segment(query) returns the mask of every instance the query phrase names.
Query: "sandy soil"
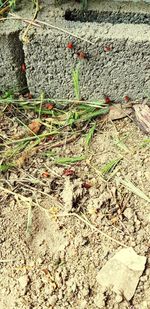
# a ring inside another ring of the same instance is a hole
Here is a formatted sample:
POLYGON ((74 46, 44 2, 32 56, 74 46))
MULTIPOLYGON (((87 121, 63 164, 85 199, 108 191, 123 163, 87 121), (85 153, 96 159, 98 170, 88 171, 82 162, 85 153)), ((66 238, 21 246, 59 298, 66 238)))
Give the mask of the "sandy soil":
MULTIPOLYGON (((115 309, 150 309, 150 252, 149 248, 150 230, 150 221, 149 204, 142 198, 130 191, 120 180, 128 179, 149 197, 150 191, 150 165, 149 146, 143 147, 143 141, 146 137, 130 119, 126 119, 98 126, 90 147, 86 150, 84 145, 85 135, 69 145, 56 148, 54 152, 64 156, 71 156, 80 154, 84 152, 86 156, 86 160, 67 167, 75 172, 69 176, 64 175, 65 166, 57 166, 48 158, 43 157, 41 151, 32 156, 24 166, 17 169, 13 169, 1 174, 0 181, 1 190, 0 195, 1 226, 0 277, 0 309, 42 309, 51 308, 60 309, 64 308, 69 309, 94 309, 98 308, 115 309), (121 303, 117 303, 115 294, 111 290, 103 291, 97 282, 96 278, 99 271, 106 262, 124 245, 131 246, 139 254, 147 257, 146 269, 141 277, 133 299, 128 303, 124 298, 121 303), (103 176, 100 169, 111 159, 122 158, 113 171, 103 176), (48 172, 48 177, 43 176, 44 171, 48 172), (106 237, 100 233, 105 233, 106 237)), ((19 124, 11 126, 5 117, 1 115, 1 131, 6 138, 19 130, 19 124)))

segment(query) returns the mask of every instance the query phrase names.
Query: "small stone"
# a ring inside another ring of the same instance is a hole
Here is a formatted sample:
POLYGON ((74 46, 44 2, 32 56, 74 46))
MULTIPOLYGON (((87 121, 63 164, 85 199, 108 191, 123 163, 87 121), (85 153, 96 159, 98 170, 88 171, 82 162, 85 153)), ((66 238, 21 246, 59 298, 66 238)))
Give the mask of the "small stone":
POLYGON ((27 286, 29 282, 29 279, 27 275, 22 275, 24 276, 21 276, 18 280, 19 283, 22 290, 23 290, 23 294, 27 293, 26 292, 27 286))
POLYGON ((54 295, 49 298, 49 303, 52 307, 55 306, 56 303, 58 299, 56 295, 54 295))
POLYGON ((89 293, 89 289, 88 288, 84 288, 83 287, 82 292, 83 297, 86 297, 89 293))
POLYGON ((140 280, 140 281, 145 282, 149 279, 148 278, 147 275, 145 275, 141 277, 140 280))
POLYGON ((117 294, 116 298, 115 298, 117 303, 121 303, 123 299, 123 297, 119 294, 117 294))
POLYGON ((129 220, 133 217, 133 213, 134 214, 132 209, 130 208, 126 208, 124 212, 123 213, 125 217, 129 220))
POLYGON ((39 257, 37 260, 37 264, 41 265, 42 263, 43 265, 43 259, 39 257))
POLYGON ((95 297, 94 302, 97 307, 101 309, 105 308, 105 306, 104 295, 100 293, 101 294, 99 294, 95 297))
POLYGON ((88 301, 84 300, 82 301, 81 301, 80 305, 80 309, 87 309, 87 302, 88 301))
POLYGON ((145 268, 146 261, 146 257, 144 256, 140 256, 134 251, 132 247, 126 247, 128 248, 124 248, 119 251, 109 260, 106 263, 99 272, 97 276, 97 280, 100 285, 108 288, 112 287, 112 289, 115 293, 120 295, 120 291, 122 291, 122 295, 129 301, 133 296, 134 294, 140 278, 145 268))

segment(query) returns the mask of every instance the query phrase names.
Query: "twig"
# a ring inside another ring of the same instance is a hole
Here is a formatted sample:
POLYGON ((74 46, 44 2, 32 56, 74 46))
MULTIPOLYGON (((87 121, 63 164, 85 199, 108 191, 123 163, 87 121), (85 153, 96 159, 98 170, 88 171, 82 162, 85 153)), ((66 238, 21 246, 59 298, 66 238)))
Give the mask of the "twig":
POLYGON ((67 34, 71 36, 76 37, 76 38, 86 42, 90 44, 94 45, 94 43, 90 41, 80 37, 81 36, 78 36, 66 30, 53 25, 46 22, 42 21, 36 19, 36 21, 38 24, 42 24, 46 26, 57 30, 67 34))
MULTIPOLYGON (((73 216, 77 218, 81 221, 85 223, 87 225, 92 229, 96 231, 106 238, 124 247, 128 247, 126 245, 118 241, 112 237, 107 234, 103 232, 92 224, 92 223, 89 222, 89 220, 83 218, 77 214, 75 213, 68 213, 66 214, 62 214, 56 215, 56 217, 71 216, 73 216)), ((18 202, 18 198, 22 199, 22 201, 26 202, 31 208, 31 202, 32 204, 32 205, 37 206, 44 211, 48 213, 48 210, 40 206, 39 204, 32 201, 31 198, 29 198, 25 197, 18 193, 16 193, 0 186, 0 190, 12 195, 14 195, 14 196, 18 202)))
POLYGON ((75 213, 68 213, 66 214, 61 214, 56 216, 58 217, 69 216, 73 216, 79 219, 79 220, 83 222, 87 225, 92 229, 96 231, 102 235, 106 238, 107 238, 112 241, 124 247, 129 247, 124 244, 118 241, 112 237, 107 234, 103 232, 91 223, 90 224, 89 220, 83 218, 77 214, 75 213))
POLYGON ((22 40, 25 42, 28 42, 28 37, 27 36, 28 32, 32 25, 32 24, 36 18, 39 10, 39 0, 35 0, 34 2, 35 6, 35 10, 33 18, 30 23, 29 23, 22 36, 22 40))
POLYGON ((6 17, 0 18, 0 21, 11 20, 20 20, 26 23, 29 23, 36 27, 37 27, 41 28, 42 27, 34 22, 34 21, 22 18, 21 16, 15 14, 9 13, 9 15, 12 15, 12 17, 6 17), (14 14, 16 16, 13 17, 14 14))
POLYGON ((96 44, 90 41, 80 37, 81 36, 76 35, 73 33, 61 28, 51 24, 37 19, 33 21, 34 20, 29 20, 25 19, 20 16, 13 13, 9 13, 9 15, 19 20, 19 19, 27 23, 31 24, 31 22, 34 26, 38 26, 42 25, 46 26, 50 28, 52 28, 59 31, 74 37, 80 40, 93 45, 96 44))
POLYGON ((79 134, 76 134, 69 138, 55 143, 51 145, 50 149, 57 148, 55 147, 60 147, 70 143, 74 141, 79 137, 81 133, 77 133, 79 134))

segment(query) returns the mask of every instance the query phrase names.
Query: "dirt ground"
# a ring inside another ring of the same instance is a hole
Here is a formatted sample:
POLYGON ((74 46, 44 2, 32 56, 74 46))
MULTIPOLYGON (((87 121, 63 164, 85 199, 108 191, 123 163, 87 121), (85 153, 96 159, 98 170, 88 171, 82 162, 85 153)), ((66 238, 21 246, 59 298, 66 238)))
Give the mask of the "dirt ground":
MULTIPOLYGON (((150 193, 150 165, 149 144, 144 145, 143 142, 147 137, 129 117, 123 120, 119 120, 102 125, 99 123, 89 148, 85 149, 84 141, 86 137, 82 136, 70 144, 54 149, 59 155, 70 156, 86 154, 86 159, 66 168, 72 171, 72 175, 68 176, 64 173, 65 166, 54 165, 50 159, 42 156, 42 151, 35 154, 19 169, 12 168, 0 175, 0 219, 1 223, 0 278, 0 309, 44 309, 48 308, 63 309, 95 309, 99 308, 114 309, 150 309, 150 215, 148 202, 131 191, 122 180, 129 180, 149 197, 150 193), (110 290, 104 291, 99 285, 96 278, 99 271, 112 256, 125 245, 130 246, 139 254, 147 257, 146 269, 141 277, 133 299, 129 302, 124 299, 118 304, 115 294, 110 290), (112 172, 106 174, 102 173, 102 167, 111 160, 121 158, 112 172)), ((19 130, 19 124, 13 125, 8 124, 7 117, 1 116, 0 129, 4 136, 9 137, 19 130)))

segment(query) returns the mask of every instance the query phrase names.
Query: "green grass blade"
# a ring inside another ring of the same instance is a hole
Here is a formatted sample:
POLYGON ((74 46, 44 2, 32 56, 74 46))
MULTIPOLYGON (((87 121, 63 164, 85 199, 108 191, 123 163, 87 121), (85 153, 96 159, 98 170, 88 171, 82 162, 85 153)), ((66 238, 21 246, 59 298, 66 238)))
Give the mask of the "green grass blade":
POLYGON ((114 159, 110 161, 101 168, 101 172, 104 176, 105 175, 113 171, 118 164, 122 159, 123 158, 117 158, 119 159, 114 159))
POLYGON ((61 165, 66 164, 72 164, 86 159, 86 157, 84 156, 80 156, 82 157, 78 156, 76 157, 61 157, 54 160, 55 165, 56 164, 61 164, 59 165, 63 164, 61 165))
POLYGON ((56 131, 52 131, 52 132, 40 134, 40 135, 26 137, 21 139, 16 140, 12 140, 12 141, 7 143, 7 145, 18 143, 28 141, 37 140, 35 139, 39 140, 48 136, 57 134, 60 132, 56 131))
POLYGON ((72 74, 73 84, 75 97, 78 101, 80 98, 80 94, 79 79, 79 65, 75 68, 77 69, 73 69, 72 74))
POLYGON ((55 157, 56 155, 57 154, 51 151, 46 151, 48 152, 44 152, 43 151, 42 156, 51 157, 55 157))
POLYGON ((126 152, 129 152, 129 149, 128 148, 122 140, 116 139, 117 140, 113 140, 115 145, 120 149, 126 152))
POLYGON ((10 168, 15 166, 15 164, 1 164, 0 167, 0 172, 5 172, 9 170, 10 168))
POLYGON ((80 119, 79 119, 75 122, 85 121, 89 121, 97 117, 105 114, 108 113, 109 109, 110 108, 105 108, 103 109, 95 110, 94 112, 86 113, 81 116, 80 119))
POLYGON ((90 129, 86 137, 86 145, 89 146, 89 144, 90 144, 96 128, 96 123, 94 123, 94 124, 90 129))
POLYGON ((150 203, 150 199, 142 190, 135 186, 132 182, 127 179, 116 178, 116 181, 122 184, 130 191, 141 198, 150 203))
POLYGON ((150 138, 146 138, 148 139, 144 139, 142 143, 141 142, 141 147, 150 147, 150 138))

